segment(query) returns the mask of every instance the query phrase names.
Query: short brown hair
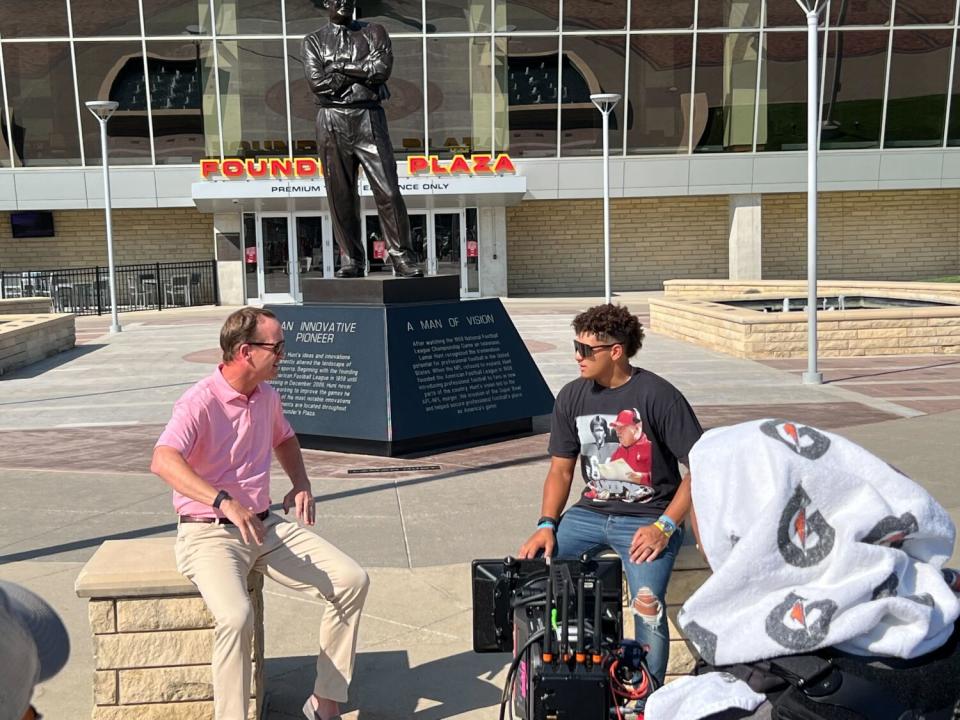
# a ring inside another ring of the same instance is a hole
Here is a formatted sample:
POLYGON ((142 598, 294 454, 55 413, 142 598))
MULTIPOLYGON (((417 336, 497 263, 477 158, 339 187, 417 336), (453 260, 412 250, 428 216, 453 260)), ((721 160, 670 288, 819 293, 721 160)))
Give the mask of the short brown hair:
POLYGON ((589 308, 575 317, 572 323, 573 328, 577 334, 588 333, 595 335, 598 340, 607 343, 613 342, 623 345, 626 356, 630 358, 641 348, 644 335, 643 327, 637 318, 624 306, 609 304, 604 304, 589 308))
POLYGON ((253 307, 244 307, 232 313, 226 320, 221 330, 220 337, 220 344, 223 354, 223 361, 227 363, 233 360, 237 349, 241 344, 250 342, 255 340, 258 326, 261 318, 267 318, 276 319, 275 314, 269 310, 253 307))

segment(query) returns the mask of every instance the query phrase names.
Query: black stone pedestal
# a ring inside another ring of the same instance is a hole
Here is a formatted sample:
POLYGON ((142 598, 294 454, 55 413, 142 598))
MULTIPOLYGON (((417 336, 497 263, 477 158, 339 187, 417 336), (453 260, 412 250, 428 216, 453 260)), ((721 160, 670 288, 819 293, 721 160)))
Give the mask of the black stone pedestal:
POLYGON ((460 301, 457 276, 417 279, 323 280, 341 299, 337 302, 269 306, 283 324, 287 354, 274 385, 283 397, 285 411, 303 446, 310 448, 393 456, 530 432, 533 417, 552 412, 553 396, 498 298, 460 301), (449 277, 455 282, 455 298, 403 301, 449 290, 449 277))

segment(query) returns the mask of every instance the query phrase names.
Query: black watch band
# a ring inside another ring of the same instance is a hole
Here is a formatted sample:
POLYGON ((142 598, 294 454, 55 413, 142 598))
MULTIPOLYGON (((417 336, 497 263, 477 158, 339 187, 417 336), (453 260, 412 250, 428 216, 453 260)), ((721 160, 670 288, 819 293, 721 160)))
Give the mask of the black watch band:
POLYGON ((551 524, 554 530, 556 529, 559 523, 558 519, 547 516, 543 516, 537 520, 537 526, 539 527, 545 524, 551 524))
POLYGON ((232 497, 229 493, 222 489, 217 495, 215 499, 212 504, 212 508, 219 509, 222 502, 226 500, 232 499, 232 497))

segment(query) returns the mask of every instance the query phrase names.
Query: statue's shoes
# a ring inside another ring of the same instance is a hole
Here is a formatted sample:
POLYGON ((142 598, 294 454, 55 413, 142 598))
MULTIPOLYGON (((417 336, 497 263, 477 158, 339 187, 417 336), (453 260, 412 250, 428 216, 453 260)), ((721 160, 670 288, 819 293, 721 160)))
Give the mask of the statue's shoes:
POLYGON ((418 266, 401 261, 397 262, 394 262, 394 268, 397 276, 405 278, 414 278, 423 277, 423 272, 418 266))
POLYGON ((349 265, 347 266, 342 266, 335 274, 335 278, 360 278, 364 277, 364 271, 359 265, 349 265))

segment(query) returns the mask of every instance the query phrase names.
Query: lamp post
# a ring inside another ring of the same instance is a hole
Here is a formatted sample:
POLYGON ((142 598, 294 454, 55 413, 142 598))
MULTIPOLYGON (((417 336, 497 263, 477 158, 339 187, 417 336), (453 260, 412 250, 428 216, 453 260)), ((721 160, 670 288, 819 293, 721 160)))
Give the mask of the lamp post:
POLYGON ((807 55, 807 155, 808 164, 807 179, 807 238, 808 294, 807 310, 808 318, 808 366, 802 377, 803 384, 822 384, 823 378, 817 367, 817 179, 817 160, 819 132, 818 55, 818 36, 819 12, 827 3, 820 4, 820 0, 796 0, 806 16, 808 48, 807 55))
POLYGON ((99 121, 102 153, 106 234, 108 257, 110 299, 112 319, 110 330, 111 334, 119 333, 122 329, 119 322, 116 298, 116 287, 113 248, 111 205, 107 135, 107 123, 119 105, 114 101, 89 101, 84 104, 99 121))
POLYGON ((610 265, 610 221, 609 198, 609 116, 621 98, 621 94, 609 93, 591 94, 590 99, 601 113, 603 117, 603 206, 604 228, 604 275, 606 304, 610 304, 612 300, 610 265))

